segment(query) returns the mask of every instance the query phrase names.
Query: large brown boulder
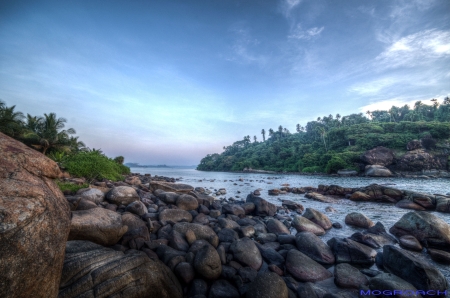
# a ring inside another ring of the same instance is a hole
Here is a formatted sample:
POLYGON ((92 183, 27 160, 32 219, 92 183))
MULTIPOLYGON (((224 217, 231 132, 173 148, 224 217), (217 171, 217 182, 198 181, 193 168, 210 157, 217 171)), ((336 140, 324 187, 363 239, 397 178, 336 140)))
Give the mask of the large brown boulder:
POLYGON ((362 161, 370 165, 376 165, 387 166, 393 163, 395 157, 393 151, 385 147, 380 146, 373 149, 367 151, 360 157, 362 161))
POLYGON ((66 247, 66 253, 60 286, 59 298, 85 297, 116 297, 139 298, 150 297, 173 298, 182 297, 182 289, 177 279, 170 269, 161 262, 152 260, 142 251, 130 250, 125 253, 101 246, 88 241, 68 241, 66 247))
POLYGON ((94 209, 75 211, 72 212, 71 225, 69 237, 69 240, 88 240, 101 245, 108 246, 116 244, 123 235, 128 229, 128 227, 123 225, 121 215, 113 211, 101 208, 92 208, 94 209))
POLYGON ((179 183, 175 183, 156 181, 151 181, 150 183, 150 187, 151 191, 160 190, 162 190, 166 192, 173 192, 185 194, 188 194, 195 189, 191 186, 186 184, 179 183))
POLYGON ((64 259, 64 248, 70 228, 70 211, 68 203, 52 179, 60 177, 61 173, 57 164, 40 153, 11 138, 0 133, 0 297, 56 297, 64 259))
POLYGON ((436 156, 427 152, 422 149, 419 149, 410 151, 404 155, 397 161, 396 170, 401 171, 420 172, 420 171, 433 169, 440 170, 444 170, 447 168, 448 160, 448 156, 436 156))
POLYGON ((417 212, 409 212, 406 214, 390 228, 389 232, 399 238, 400 237, 406 235, 411 235, 413 236, 422 243, 426 243, 430 247, 450 251, 450 225, 435 215, 425 211, 419 211, 417 212))

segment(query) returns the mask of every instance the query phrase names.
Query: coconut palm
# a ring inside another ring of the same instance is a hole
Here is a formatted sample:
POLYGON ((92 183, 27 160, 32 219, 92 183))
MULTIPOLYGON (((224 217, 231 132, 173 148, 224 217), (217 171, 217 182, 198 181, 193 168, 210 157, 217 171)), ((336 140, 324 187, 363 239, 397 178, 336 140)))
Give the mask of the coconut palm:
MULTIPOLYGON (((38 149, 42 150, 42 154, 46 154, 48 150, 53 148, 58 149, 64 151, 70 151, 70 146, 74 141, 78 142, 78 139, 70 139, 69 135, 76 133, 74 129, 70 128, 66 130, 63 130, 67 121, 65 118, 58 118, 54 112, 49 114, 44 114, 44 117, 39 119, 37 124, 34 128, 33 134, 29 136, 32 142, 32 146, 38 149)), ((29 122, 27 126, 33 127, 33 121, 36 120, 31 117, 29 122)))
POLYGON ((4 102, 0 101, 0 132, 15 138, 19 137, 23 131, 23 122, 24 116, 22 112, 15 112, 15 106, 7 107, 4 102))
POLYGON ((262 128, 261 133, 263 137, 263 142, 265 142, 265 135, 266 133, 264 129, 263 130, 262 128))

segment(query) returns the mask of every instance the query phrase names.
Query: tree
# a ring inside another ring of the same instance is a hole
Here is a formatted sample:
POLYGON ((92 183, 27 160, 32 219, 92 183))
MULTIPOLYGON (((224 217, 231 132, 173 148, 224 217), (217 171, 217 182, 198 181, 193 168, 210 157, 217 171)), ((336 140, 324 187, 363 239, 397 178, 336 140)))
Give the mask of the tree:
MULTIPOLYGON (((49 149, 56 149, 64 151, 70 151, 71 140, 69 135, 76 133, 74 129, 70 128, 66 130, 63 130, 67 121, 65 118, 58 118, 55 113, 44 114, 44 118, 39 118, 37 124, 32 122, 38 119, 31 117, 29 117, 30 123, 26 125, 34 128, 34 132, 28 136, 34 148, 41 149, 43 154, 46 154, 49 149)), ((71 142, 74 142, 73 138, 71 142)))
POLYGON ((264 129, 263 130, 262 128, 261 133, 263 137, 263 142, 265 142, 265 133, 266 133, 264 129))
POLYGON ((124 163, 124 157, 122 156, 118 156, 114 158, 114 161, 121 165, 124 163))
POLYGON ((4 102, 0 101, 0 131, 9 136, 14 138, 18 138, 22 134, 23 130, 23 124, 22 120, 25 118, 22 112, 15 112, 15 106, 7 107, 4 102))
POLYGON ((283 127, 280 125, 278 128, 279 137, 281 138, 282 136, 283 127))

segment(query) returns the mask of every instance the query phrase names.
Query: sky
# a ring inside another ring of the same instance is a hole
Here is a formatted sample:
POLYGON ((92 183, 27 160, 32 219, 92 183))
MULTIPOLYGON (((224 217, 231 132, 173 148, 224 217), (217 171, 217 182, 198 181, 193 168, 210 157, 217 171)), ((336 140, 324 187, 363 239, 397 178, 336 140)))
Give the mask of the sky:
POLYGON ((192 0, 118 1, 109 0, 47 1, 1 0, 0 5, 0 100, 26 114, 39 115, 52 112, 67 119, 66 127, 75 129, 79 137, 88 147, 100 149, 111 158, 122 154, 126 161, 144 164, 197 165, 206 154, 223 152, 222 148, 248 135, 262 140, 261 129, 277 129, 280 124, 294 133, 297 122, 302 125, 325 115, 345 115, 413 103, 418 100, 428 103, 433 97, 441 100, 450 94, 450 0, 348 0, 344 1, 322 0, 239 0, 201 1, 192 0))

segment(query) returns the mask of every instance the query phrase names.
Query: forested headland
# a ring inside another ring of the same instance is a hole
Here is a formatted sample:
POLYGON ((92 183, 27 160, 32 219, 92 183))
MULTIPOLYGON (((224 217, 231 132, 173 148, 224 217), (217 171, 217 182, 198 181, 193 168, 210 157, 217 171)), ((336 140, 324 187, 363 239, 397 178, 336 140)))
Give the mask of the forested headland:
POLYGON ((209 154, 202 159, 197 169, 205 171, 240 171, 248 169, 284 172, 300 172, 309 173, 313 172, 334 173, 341 169, 352 169, 360 172, 362 166, 360 157, 365 151, 380 146, 392 149, 398 157, 405 153, 408 142, 419 139, 423 149, 436 154, 448 154, 450 149, 449 141, 450 137, 450 98, 446 97, 442 102, 432 98, 430 106, 418 100, 412 108, 407 105, 400 107, 393 106, 390 110, 367 111, 366 116, 362 113, 343 116, 339 114, 320 117, 316 120, 308 122, 305 127, 297 123, 295 133, 291 133, 288 129, 280 125, 277 129, 261 130, 262 141, 258 141, 258 137, 249 135, 231 145, 223 147, 223 153, 209 154))

